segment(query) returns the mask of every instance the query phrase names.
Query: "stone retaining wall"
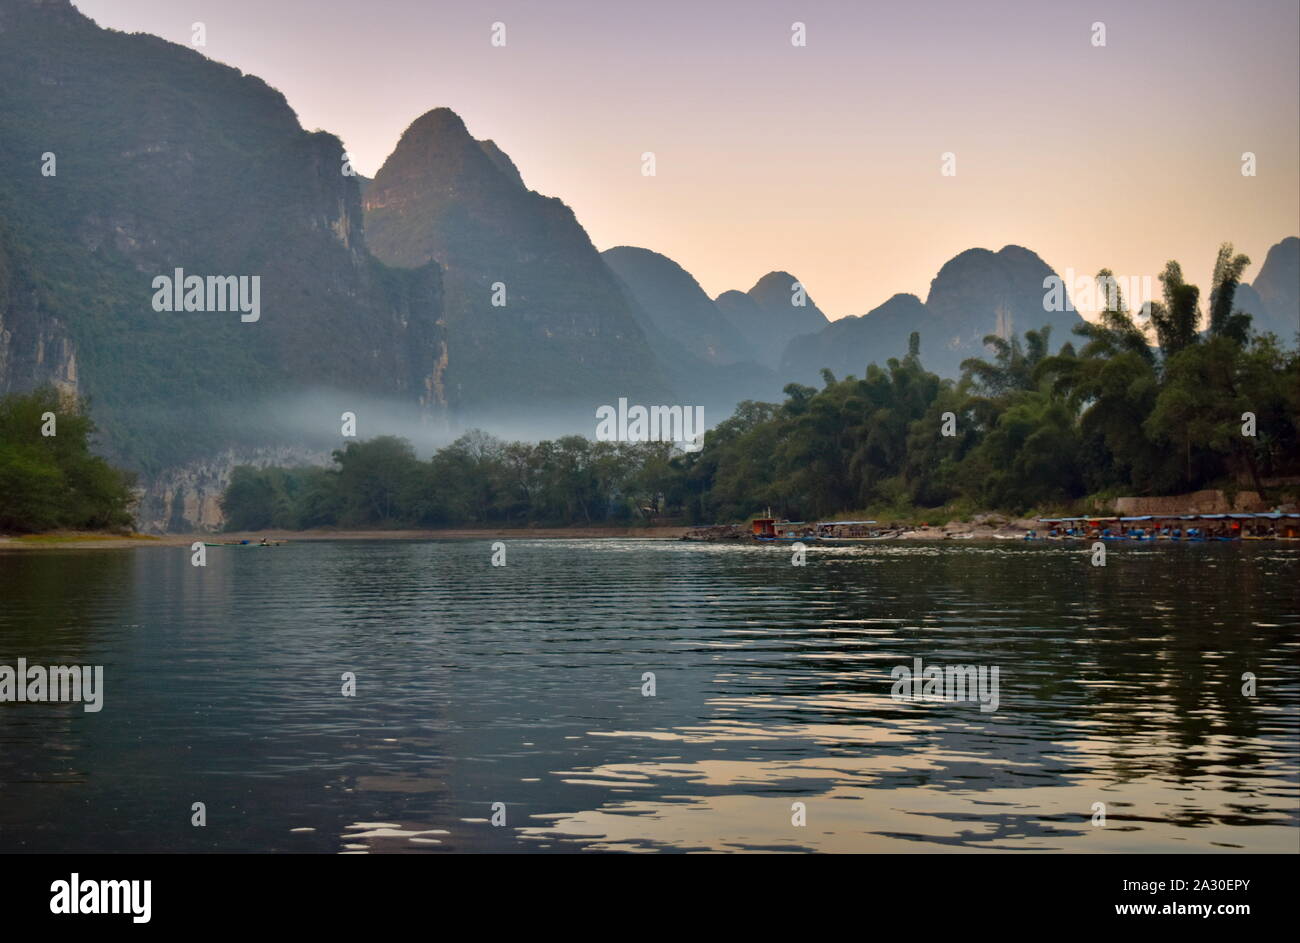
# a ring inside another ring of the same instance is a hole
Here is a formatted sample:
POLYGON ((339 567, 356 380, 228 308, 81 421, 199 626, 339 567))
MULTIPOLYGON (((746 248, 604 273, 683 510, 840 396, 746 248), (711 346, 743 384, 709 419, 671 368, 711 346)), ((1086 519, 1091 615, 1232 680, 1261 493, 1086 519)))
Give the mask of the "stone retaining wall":
POLYGON ((1230 504, 1223 490, 1203 490, 1183 495, 1156 497, 1123 497, 1115 500, 1115 512, 1122 516, 1133 516, 1163 514, 1198 513, 1210 514, 1236 512, 1244 513, 1270 511, 1271 507, 1254 491, 1241 491, 1236 494, 1234 502, 1230 504))

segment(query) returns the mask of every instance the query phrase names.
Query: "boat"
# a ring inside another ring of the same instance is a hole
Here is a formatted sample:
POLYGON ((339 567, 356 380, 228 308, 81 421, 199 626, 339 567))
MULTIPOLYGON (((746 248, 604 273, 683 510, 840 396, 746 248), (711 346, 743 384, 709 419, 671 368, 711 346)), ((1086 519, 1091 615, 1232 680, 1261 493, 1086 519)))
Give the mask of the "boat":
POLYGON ((817 538, 813 534, 797 532, 796 528, 807 528, 806 522, 792 522, 768 517, 753 520, 751 535, 760 542, 798 542, 813 541, 817 538))
POLYGON ((881 534, 869 528, 877 521, 834 521, 813 523, 778 520, 771 517, 755 519, 752 523, 751 537, 761 542, 807 543, 812 542, 831 544, 848 544, 885 539, 881 534))
POLYGON ((816 539, 822 542, 834 544, 853 544, 884 539, 886 538, 873 528, 878 522, 874 520, 847 520, 841 521, 820 522, 816 526, 816 539))
POLYGON ((242 540, 243 541, 211 542, 205 542, 203 546, 210 547, 272 547, 284 545, 289 541, 285 540, 278 540, 258 541, 242 540))
POLYGON ((1300 512, 1255 512, 1160 514, 1120 517, 1093 517, 1039 518, 1038 522, 1049 525, 1048 538, 1077 537, 1092 540, 1164 540, 1188 542, 1234 542, 1242 540, 1288 540, 1300 537, 1300 512), (1111 529, 1111 524, 1118 524, 1118 532, 1111 529))

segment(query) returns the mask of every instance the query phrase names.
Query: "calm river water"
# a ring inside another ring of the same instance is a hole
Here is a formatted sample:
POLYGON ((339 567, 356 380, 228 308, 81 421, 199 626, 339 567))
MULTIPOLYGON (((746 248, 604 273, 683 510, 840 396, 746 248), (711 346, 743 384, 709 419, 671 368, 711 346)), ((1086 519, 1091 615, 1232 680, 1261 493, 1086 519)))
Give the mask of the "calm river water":
POLYGON ((207 568, 191 567, 188 548, 0 552, 0 665, 103 665, 103 710, 72 704, 0 703, 0 851, 556 852, 589 849, 638 851, 1031 852, 1294 852, 1300 844, 1300 548, 1280 545, 1110 545, 1103 569, 1082 545, 954 542, 809 549, 806 567, 792 566, 789 548, 635 540, 506 540, 507 566, 491 567, 491 540, 301 542, 270 550, 209 547, 207 568), (973 702, 895 699, 892 669, 922 666, 998 668, 997 710, 973 702), (355 673, 355 696, 343 696, 344 672, 355 673), (201 801, 207 825, 191 824, 201 801))

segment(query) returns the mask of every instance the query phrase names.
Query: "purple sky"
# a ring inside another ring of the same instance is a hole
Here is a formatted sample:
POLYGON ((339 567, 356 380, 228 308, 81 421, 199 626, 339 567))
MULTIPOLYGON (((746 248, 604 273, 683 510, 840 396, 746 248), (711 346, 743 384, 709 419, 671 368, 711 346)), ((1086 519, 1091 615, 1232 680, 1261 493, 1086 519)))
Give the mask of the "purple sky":
POLYGON ((102 26, 153 33, 188 45, 193 21, 206 23, 208 56, 259 75, 284 92, 305 126, 339 134, 361 173, 374 174, 411 120, 436 105, 454 108, 476 137, 494 139, 516 162, 528 186, 570 204, 599 249, 626 243, 664 252, 696 276, 709 294, 748 286, 769 269, 791 270, 831 317, 864 313, 900 290, 924 295, 940 264, 965 248, 1024 244, 1060 272, 1154 275, 1173 257, 1205 290, 1218 243, 1229 240, 1255 261, 1245 277, 1254 278, 1270 245, 1300 231, 1300 5, 1295 0, 1066 2, 710 2, 343 0, 73 0, 102 26), (1242 177, 1241 154, 1257 154, 1258 176, 1242 177), (657 176, 641 175, 642 152, 656 152, 657 176), (807 46, 791 45, 791 23, 806 23, 807 46), (506 23, 506 47, 490 45, 491 25, 506 23), (956 177, 939 174, 944 152, 956 154, 956 177), (1105 23, 1106 46, 1092 46, 1093 22, 1105 23))

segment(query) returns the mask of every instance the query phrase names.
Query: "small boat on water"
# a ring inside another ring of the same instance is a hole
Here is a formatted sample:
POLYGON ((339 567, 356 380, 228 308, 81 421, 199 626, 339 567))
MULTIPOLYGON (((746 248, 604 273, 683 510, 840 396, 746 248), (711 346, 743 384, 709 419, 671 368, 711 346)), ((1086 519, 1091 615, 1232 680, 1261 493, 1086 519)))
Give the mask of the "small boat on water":
POLYGON ((835 544, 848 544, 885 539, 887 535, 883 535, 874 527, 878 522, 874 520, 854 520, 825 522, 816 524, 818 539, 835 544))
POLYGON ((272 547, 284 545, 289 541, 285 540, 264 540, 258 541, 242 540, 240 541, 212 542, 205 542, 204 546, 211 547, 272 547))
POLYGON ((752 524, 752 537, 761 542, 819 542, 831 544, 848 544, 885 539, 880 533, 872 528, 876 521, 836 521, 812 523, 802 522, 780 521, 770 517, 755 519, 752 524))
POLYGON ((758 519, 753 522, 753 535, 757 540, 765 542, 805 542, 817 540, 815 535, 807 531, 807 525, 803 522, 779 521, 772 519, 758 519))

